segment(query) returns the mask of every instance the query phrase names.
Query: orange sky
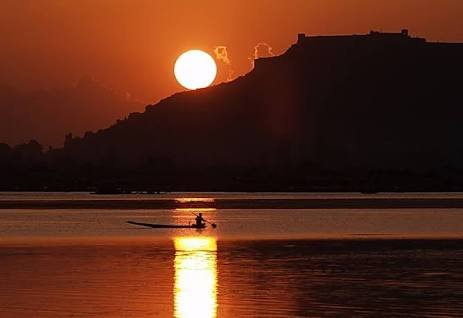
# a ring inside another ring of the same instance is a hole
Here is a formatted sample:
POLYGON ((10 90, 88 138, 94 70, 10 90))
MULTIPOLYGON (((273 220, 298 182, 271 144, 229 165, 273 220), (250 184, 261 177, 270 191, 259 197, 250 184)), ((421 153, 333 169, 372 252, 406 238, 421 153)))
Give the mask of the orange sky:
MULTIPOLYGON (((257 43, 265 42, 271 45, 275 54, 283 53, 296 39, 296 33, 303 32, 310 34, 337 34, 366 33, 370 30, 398 31, 406 26, 413 35, 423 36, 431 40, 452 41, 463 41, 463 0, 268 0, 264 1, 168 0, 1 0, 0 5, 0 32, 1 36, 0 57, 0 83, 7 83, 22 90, 41 89, 53 89, 71 85, 84 75, 92 76, 109 87, 128 92, 144 103, 152 103, 182 89, 175 80, 172 71, 175 58, 183 51, 194 48, 202 49, 212 53, 216 46, 222 45, 227 47, 235 76, 248 72, 251 67, 250 58, 257 43)), ((219 62, 219 81, 226 79, 229 68, 219 62)))

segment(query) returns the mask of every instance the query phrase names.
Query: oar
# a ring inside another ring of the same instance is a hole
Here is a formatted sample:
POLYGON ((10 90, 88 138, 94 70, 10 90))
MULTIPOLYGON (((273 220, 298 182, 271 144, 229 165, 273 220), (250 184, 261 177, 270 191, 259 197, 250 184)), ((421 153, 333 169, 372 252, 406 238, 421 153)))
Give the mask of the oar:
MULTIPOLYGON (((218 226, 214 223, 212 223, 207 220, 206 220, 203 218, 204 221, 210 224, 211 224, 212 227, 215 228, 218 226)), ((192 212, 193 215, 198 216, 198 215, 192 212)))

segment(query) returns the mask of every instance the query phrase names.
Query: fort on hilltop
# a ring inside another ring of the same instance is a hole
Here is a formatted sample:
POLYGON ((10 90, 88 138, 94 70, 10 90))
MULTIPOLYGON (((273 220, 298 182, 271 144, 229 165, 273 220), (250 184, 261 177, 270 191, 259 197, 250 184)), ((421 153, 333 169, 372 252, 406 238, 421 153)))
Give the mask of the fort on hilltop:
POLYGON ((316 42, 317 44, 325 42, 354 41, 368 41, 371 43, 379 41, 383 43, 389 42, 396 43, 400 41, 408 41, 425 43, 427 41, 423 38, 411 37, 409 33, 408 29, 404 29, 398 33, 389 33, 374 31, 370 31, 370 33, 363 35, 343 35, 321 36, 307 36, 303 33, 298 34, 297 45, 303 45, 310 42, 316 42))
POLYGON ((269 66, 273 64, 277 61, 282 60, 286 57, 293 51, 306 52, 311 49, 320 49, 349 51, 350 50, 362 50, 375 49, 382 50, 388 48, 392 49, 415 48, 433 47, 435 48, 452 47, 452 49, 463 49, 463 43, 428 42, 425 38, 415 37, 411 36, 408 29, 404 29, 399 32, 387 32, 371 31, 367 34, 341 35, 307 35, 304 33, 297 34, 297 42, 288 49, 287 54, 276 56, 256 59, 254 64, 256 69, 269 66))

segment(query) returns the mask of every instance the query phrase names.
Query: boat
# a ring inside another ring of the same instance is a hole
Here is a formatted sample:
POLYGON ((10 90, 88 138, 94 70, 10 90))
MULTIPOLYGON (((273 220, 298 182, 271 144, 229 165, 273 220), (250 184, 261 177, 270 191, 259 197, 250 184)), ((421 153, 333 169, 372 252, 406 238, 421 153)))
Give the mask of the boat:
POLYGON ((203 226, 198 226, 195 224, 183 225, 163 224, 159 224, 143 223, 131 221, 127 221, 127 223, 135 225, 147 227, 152 228, 187 228, 198 229, 202 229, 206 228, 206 224, 202 225, 203 226))

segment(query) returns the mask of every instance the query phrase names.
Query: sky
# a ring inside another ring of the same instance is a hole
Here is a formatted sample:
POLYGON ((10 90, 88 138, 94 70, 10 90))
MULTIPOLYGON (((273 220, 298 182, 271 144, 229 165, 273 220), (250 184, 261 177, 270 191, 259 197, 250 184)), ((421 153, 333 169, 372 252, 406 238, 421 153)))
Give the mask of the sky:
POLYGON ((19 121, 16 129, 0 129, 0 141, 12 144, 35 138, 47 145, 59 145, 64 139, 65 131, 80 134, 87 130, 102 128, 133 111, 142 111, 145 104, 154 103, 183 89, 175 80, 173 69, 176 58, 183 52, 190 49, 201 49, 214 56, 219 52, 217 84, 250 72, 257 45, 257 55, 281 54, 296 41, 298 32, 309 35, 366 33, 371 30, 398 31, 407 27, 412 34, 433 41, 452 41, 463 42, 463 0, 259 0, 247 1, 186 0, 1 0, 0 5, 0 118, 19 121), (85 105, 67 102, 65 91, 80 94, 76 87, 83 79, 91 78, 102 91, 98 94, 114 95, 108 100, 117 99, 119 106, 112 110, 109 102, 102 106, 100 100, 84 95, 85 105), (69 128, 41 127, 42 121, 61 122, 56 116, 63 108, 72 109, 74 116, 69 120, 69 128), (37 94, 42 98, 33 112, 46 112, 39 117, 23 104, 36 104, 37 94), (38 117, 41 121, 34 124, 38 129, 29 132, 27 123, 38 117), (46 94, 55 96, 60 92, 62 99, 42 97, 46 94), (16 118, 10 116, 13 106, 16 118))

